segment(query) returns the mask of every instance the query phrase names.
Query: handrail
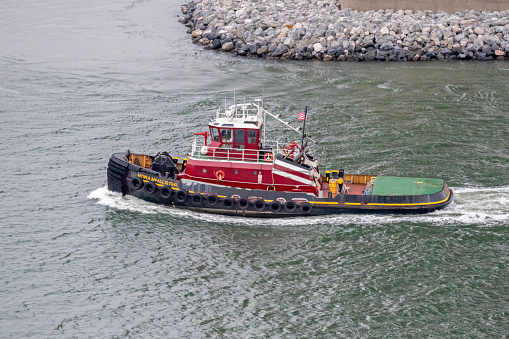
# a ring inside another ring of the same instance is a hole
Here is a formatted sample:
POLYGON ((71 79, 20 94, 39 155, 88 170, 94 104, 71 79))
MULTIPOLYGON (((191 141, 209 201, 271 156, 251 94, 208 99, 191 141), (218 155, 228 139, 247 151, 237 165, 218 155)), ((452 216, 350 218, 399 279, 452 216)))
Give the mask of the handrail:
MULTIPOLYGON (((271 164, 275 164, 277 154, 289 156, 284 152, 288 150, 279 147, 279 142, 275 141, 271 141, 271 143, 275 143, 275 147, 260 150, 256 149, 240 149, 218 148, 214 148, 212 152, 212 156, 208 155, 209 150, 207 147, 207 153, 203 154, 201 149, 205 146, 203 140, 199 140, 195 138, 192 145, 192 150, 190 156, 196 159, 214 159, 234 161, 248 161, 258 163, 271 164)), ((319 178, 319 174, 317 166, 317 162, 310 160, 305 153, 301 154, 304 158, 303 164, 308 166, 310 172, 317 178, 319 178)), ((293 152, 297 152, 297 150, 293 150, 293 152)))
POLYGON ((222 112, 220 107, 218 110, 216 116, 218 118, 224 117, 229 118, 231 117, 236 118, 245 118, 248 116, 254 117, 259 115, 259 107, 252 103, 245 103, 243 104, 236 104, 231 106, 227 109, 225 108, 222 112))
POLYGON ((265 163, 274 163, 276 154, 285 154, 283 148, 280 148, 279 141, 271 141, 272 146, 262 150, 256 149, 244 149, 222 148, 214 148, 212 151, 212 156, 202 153, 201 149, 205 145, 203 140, 194 138, 192 143, 192 147, 190 155, 196 159, 203 159, 212 157, 214 159, 228 160, 245 161, 249 161, 265 163), (266 153, 270 153, 273 155, 265 157, 266 153), (270 158, 270 161, 266 160, 270 158))

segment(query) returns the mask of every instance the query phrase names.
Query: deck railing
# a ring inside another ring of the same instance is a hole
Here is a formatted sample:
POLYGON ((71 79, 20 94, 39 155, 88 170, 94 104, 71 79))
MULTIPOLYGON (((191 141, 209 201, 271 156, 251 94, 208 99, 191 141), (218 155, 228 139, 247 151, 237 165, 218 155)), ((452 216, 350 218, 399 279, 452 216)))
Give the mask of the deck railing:
POLYGON ((246 103, 242 104, 238 104, 231 106, 228 108, 225 107, 224 110, 218 109, 216 116, 218 118, 240 118, 245 119, 250 118, 254 121, 258 120, 258 117, 262 114, 260 106, 253 103, 246 103))
POLYGON ((218 159, 223 160, 244 161, 266 163, 273 163, 277 154, 284 154, 283 150, 280 146, 279 142, 275 141, 269 141, 267 146, 263 150, 251 149, 218 148, 213 148, 211 154, 209 146, 205 145, 203 140, 195 138, 192 144, 192 148, 190 156, 196 159, 218 159))

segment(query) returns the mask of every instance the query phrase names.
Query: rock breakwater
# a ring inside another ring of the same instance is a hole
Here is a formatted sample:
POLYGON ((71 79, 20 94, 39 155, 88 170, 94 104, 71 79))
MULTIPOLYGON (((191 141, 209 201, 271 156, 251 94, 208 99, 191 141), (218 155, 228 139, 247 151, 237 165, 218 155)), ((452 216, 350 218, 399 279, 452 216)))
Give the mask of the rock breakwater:
POLYGON ((360 12, 349 9, 342 10, 337 0, 202 0, 181 6, 184 17, 179 20, 188 27, 194 43, 203 45, 205 49, 212 49, 244 56, 287 59, 316 59, 326 61, 338 60, 423 61, 435 59, 453 59, 500 60, 509 59, 509 11, 479 12, 467 11, 451 14, 443 12, 400 10, 387 10, 360 12))

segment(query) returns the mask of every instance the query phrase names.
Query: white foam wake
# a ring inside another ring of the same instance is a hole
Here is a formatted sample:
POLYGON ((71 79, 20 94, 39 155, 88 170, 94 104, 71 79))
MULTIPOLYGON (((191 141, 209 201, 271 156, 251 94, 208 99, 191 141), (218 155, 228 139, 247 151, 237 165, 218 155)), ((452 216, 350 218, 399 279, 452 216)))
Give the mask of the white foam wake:
POLYGON ((467 225, 490 226, 509 225, 509 186, 488 188, 479 187, 453 188, 454 196, 453 202, 445 209, 426 214, 408 215, 382 215, 344 214, 320 217, 273 219, 264 220, 248 218, 228 217, 177 209, 147 202, 131 196, 122 197, 122 194, 111 192, 105 187, 98 188, 90 193, 87 198, 97 200, 97 204, 117 209, 147 214, 167 214, 179 217, 191 217, 208 222, 229 223, 252 225, 258 225, 262 223, 266 225, 288 226, 298 226, 322 224, 345 225, 359 224, 364 225, 378 225, 400 223, 426 223, 439 226, 444 225, 467 225))

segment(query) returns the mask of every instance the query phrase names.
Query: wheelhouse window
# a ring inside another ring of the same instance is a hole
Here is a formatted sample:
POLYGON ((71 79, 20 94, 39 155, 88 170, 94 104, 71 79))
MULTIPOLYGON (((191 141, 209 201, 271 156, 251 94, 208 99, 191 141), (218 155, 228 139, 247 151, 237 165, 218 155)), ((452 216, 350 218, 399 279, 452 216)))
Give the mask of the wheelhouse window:
POLYGON ((236 130, 235 131, 235 144, 244 144, 245 142, 245 131, 242 129, 238 129, 236 130))
POLYGON ((219 132, 217 128, 212 128, 210 129, 211 133, 211 137, 212 141, 220 141, 219 136, 219 132))
POLYGON ((233 141, 233 134, 231 129, 221 129, 221 138, 223 143, 232 143, 233 141))
POLYGON ((254 144, 256 143, 257 131, 251 130, 249 130, 248 133, 248 143, 250 144, 254 144))

